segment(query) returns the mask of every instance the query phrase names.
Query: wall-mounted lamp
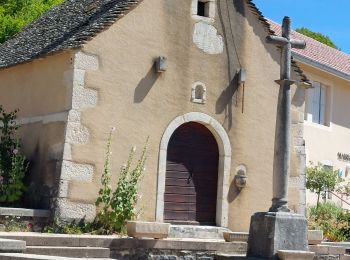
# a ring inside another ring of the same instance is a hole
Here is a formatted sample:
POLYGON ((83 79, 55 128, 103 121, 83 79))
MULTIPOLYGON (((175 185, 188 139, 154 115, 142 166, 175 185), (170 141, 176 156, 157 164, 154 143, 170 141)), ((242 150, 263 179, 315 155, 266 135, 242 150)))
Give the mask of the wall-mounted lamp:
POLYGON ((165 72, 167 69, 167 58, 163 56, 159 56, 156 60, 155 63, 156 71, 159 73, 165 72))
POLYGON ((234 180, 236 187, 240 190, 242 190, 245 186, 246 188, 247 182, 246 167, 243 165, 241 165, 236 168, 236 174, 234 180))
POLYGON ((240 68, 242 69, 237 70, 238 76, 238 84, 241 85, 245 83, 246 81, 246 72, 244 68, 240 68))

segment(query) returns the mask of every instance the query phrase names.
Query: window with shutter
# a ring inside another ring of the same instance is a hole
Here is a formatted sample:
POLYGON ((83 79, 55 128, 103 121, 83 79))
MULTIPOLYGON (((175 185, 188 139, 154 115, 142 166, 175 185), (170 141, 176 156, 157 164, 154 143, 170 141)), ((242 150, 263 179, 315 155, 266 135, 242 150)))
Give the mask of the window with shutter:
POLYGON ((320 121, 320 87, 320 83, 316 82, 315 84, 314 82, 313 97, 313 106, 312 121, 315 123, 319 123, 320 121))
POLYGON ((314 82, 312 91, 308 93, 311 95, 309 99, 309 112, 312 116, 312 122, 323 125, 327 125, 328 124, 326 120, 327 106, 327 87, 318 82, 314 82))
POLYGON ((326 104, 326 88, 325 86, 321 86, 320 89, 320 103, 319 124, 325 125, 326 124, 325 120, 326 104))

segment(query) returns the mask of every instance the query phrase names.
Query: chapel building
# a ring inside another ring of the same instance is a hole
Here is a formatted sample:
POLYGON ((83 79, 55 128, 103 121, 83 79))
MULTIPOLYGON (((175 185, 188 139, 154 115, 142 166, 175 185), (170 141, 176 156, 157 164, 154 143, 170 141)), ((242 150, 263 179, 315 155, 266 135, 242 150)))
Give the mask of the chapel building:
MULTIPOLYGON (((222 226, 237 231, 248 231, 251 215, 255 212, 268 210, 271 205, 273 164, 277 105, 279 86, 275 81, 280 78, 280 49, 265 43, 265 37, 274 34, 266 20, 251 0, 191 0, 185 1, 159 0, 66 0, 0 46, 0 103, 9 111, 19 108, 20 134, 24 153, 30 161, 27 206, 51 209, 55 216, 64 219, 93 219, 97 210, 95 205, 104 165, 107 138, 111 128, 116 127, 112 143, 112 165, 113 181, 117 180, 119 169, 126 161, 131 148, 136 144, 139 153, 148 136, 148 156, 145 172, 141 182, 137 207, 140 220, 222 226), (245 185, 237 185, 243 176, 247 177, 245 185)), ((305 214, 305 152, 303 140, 305 88, 301 85, 308 80, 297 65, 293 62, 293 91, 292 110, 293 141, 289 190, 289 207, 299 213, 305 214)))

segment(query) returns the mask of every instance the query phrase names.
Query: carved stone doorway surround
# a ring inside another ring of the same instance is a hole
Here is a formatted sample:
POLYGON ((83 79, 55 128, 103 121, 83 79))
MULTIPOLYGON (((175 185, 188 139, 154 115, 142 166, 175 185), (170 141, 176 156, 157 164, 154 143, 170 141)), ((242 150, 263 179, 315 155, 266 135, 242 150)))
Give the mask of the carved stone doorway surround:
POLYGON ((176 118, 170 123, 165 131, 161 140, 159 156, 158 179, 156 213, 156 222, 163 222, 164 218, 164 194, 165 190, 166 168, 167 150, 169 141, 174 131, 183 124, 189 122, 196 122, 204 125, 212 132, 217 142, 219 149, 218 185, 216 216, 216 225, 222 227, 228 227, 228 211, 229 207, 228 198, 231 161, 231 146, 229 138, 225 130, 218 121, 206 114, 198 112, 191 112, 176 118))

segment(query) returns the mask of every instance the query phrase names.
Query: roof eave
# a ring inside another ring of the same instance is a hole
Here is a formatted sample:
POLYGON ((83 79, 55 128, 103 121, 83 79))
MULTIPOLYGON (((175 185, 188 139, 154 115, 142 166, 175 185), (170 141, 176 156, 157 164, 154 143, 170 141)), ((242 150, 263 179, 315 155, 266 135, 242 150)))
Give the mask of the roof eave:
POLYGON ((303 63, 310 66, 321 70, 326 72, 343 79, 349 81, 350 81, 350 75, 345 73, 326 65, 307 57, 297 53, 293 52, 292 57, 298 62, 303 63))

